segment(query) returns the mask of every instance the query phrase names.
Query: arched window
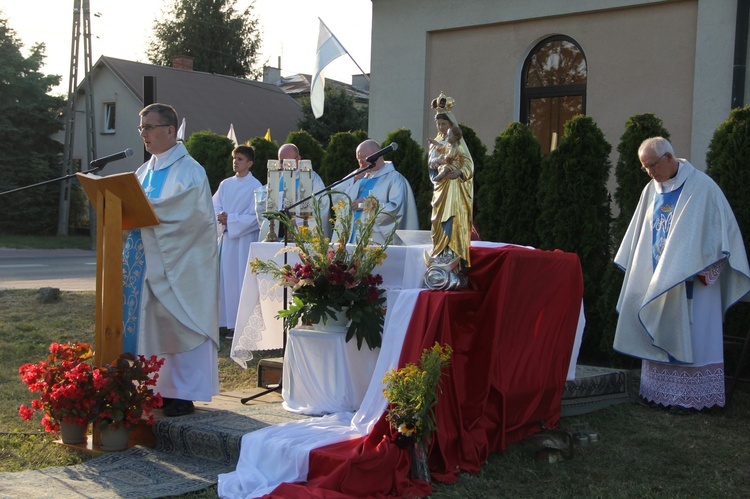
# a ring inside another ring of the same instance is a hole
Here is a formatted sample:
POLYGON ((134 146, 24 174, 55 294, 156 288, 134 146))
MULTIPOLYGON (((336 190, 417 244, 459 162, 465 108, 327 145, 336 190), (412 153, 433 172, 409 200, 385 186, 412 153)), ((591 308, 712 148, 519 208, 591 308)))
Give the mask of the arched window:
POLYGON ((528 125, 540 142, 543 154, 549 154, 553 144, 553 133, 559 139, 562 135, 564 123, 576 115, 585 113, 585 106, 587 71, 586 57, 580 47, 573 39, 560 35, 547 38, 535 46, 525 61, 522 76, 520 121, 528 125))

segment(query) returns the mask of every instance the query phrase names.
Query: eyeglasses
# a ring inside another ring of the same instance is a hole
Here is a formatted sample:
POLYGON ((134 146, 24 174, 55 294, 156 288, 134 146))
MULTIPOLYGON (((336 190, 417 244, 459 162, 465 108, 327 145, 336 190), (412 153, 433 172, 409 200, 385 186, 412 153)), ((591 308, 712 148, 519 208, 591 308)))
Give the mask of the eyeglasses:
POLYGON ((661 161, 667 153, 665 152, 664 154, 659 157, 656 161, 648 165, 642 165, 641 167, 642 171, 646 172, 646 171, 654 169, 661 161))
POLYGON ((172 125, 164 124, 159 124, 157 125, 150 125, 138 126, 137 129, 139 133, 143 133, 144 131, 149 132, 158 127, 168 127, 172 125))

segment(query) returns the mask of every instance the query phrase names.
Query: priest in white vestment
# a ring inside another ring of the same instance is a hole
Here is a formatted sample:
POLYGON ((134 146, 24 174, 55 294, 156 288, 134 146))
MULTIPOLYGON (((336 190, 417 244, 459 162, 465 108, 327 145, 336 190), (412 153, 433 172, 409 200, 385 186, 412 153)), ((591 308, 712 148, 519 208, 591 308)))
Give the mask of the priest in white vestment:
MULTIPOLYGON (((299 184, 300 174, 299 170, 301 157, 298 147, 291 143, 285 143, 278 149, 278 158, 280 165, 285 160, 295 160, 297 167, 295 174, 295 186, 281 186, 280 193, 287 189, 295 189, 293 198, 299 200, 312 194, 320 192, 326 187, 322 179, 315 171, 311 171, 312 179, 312 193, 304 193, 300 191, 299 184)), ((269 231, 269 221, 261 214, 271 209, 282 209, 283 194, 279 194, 279 205, 273 208, 267 207, 267 190, 270 186, 265 186, 255 191, 255 206, 260 226, 259 240, 264 240, 269 231)), ((320 212, 323 232, 327 237, 331 235, 330 214, 330 198, 328 193, 323 193, 316 197, 320 212)), ((314 217, 307 220, 309 227, 314 227, 315 223, 314 217)), ((294 218, 295 223, 299 225, 303 223, 302 218, 294 218)), ((277 235, 280 230, 277 222, 275 230, 277 235)))
POLYGON ((213 196, 213 204, 217 219, 219 234, 220 285, 219 298, 219 326, 233 330, 235 326, 242 285, 246 268, 250 244, 258 240, 259 226, 255 208, 254 191, 263 185, 250 173, 254 160, 254 150, 251 146, 239 145, 232 151, 234 176, 222 181, 213 196))
POLYGON ((142 109, 139 129, 146 149, 153 156, 135 172, 160 221, 159 225, 132 230, 124 247, 124 307, 123 350, 148 356, 155 355, 166 358, 154 388, 166 400, 162 410, 166 416, 180 416, 194 412, 194 400, 208 401, 219 392, 218 373, 218 293, 219 275, 215 217, 209 184, 204 169, 188 153, 184 145, 176 140, 178 125, 177 114, 171 106, 156 103, 142 109))
MULTIPOLYGON (((362 176, 358 175, 354 177, 354 181, 347 181, 345 192, 352 201, 353 217, 350 243, 354 243, 356 239, 356 221, 363 216, 364 199, 369 196, 375 197, 383 208, 375 223, 372 239, 375 243, 383 244, 386 237, 395 229, 418 230, 419 226, 416 204, 412 189, 407 179, 396 170, 392 162, 387 162, 380 156, 376 161, 374 167, 366 170, 362 176)), ((361 170, 369 165, 366 158, 381 149, 376 140, 368 139, 357 146, 356 155, 361 170)))
POLYGON ((712 179, 685 160, 676 158, 671 144, 661 136, 644 141, 639 150, 639 158, 644 169, 652 179, 642 192, 638 205, 615 258, 615 263, 626 272, 617 307, 619 316, 614 343, 615 351, 642 359, 640 395, 647 401, 670 408, 671 413, 684 414, 725 404, 723 341, 722 323, 725 311, 750 291, 750 272, 744 244, 734 215, 722 191, 712 179))

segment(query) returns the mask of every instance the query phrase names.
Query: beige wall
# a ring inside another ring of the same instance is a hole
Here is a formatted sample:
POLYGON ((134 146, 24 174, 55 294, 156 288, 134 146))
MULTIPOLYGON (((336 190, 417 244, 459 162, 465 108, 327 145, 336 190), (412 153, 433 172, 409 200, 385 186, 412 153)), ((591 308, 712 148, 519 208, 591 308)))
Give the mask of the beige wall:
POLYGON ((565 34, 579 42, 588 62, 587 114, 593 117, 613 146, 612 165, 617 159, 616 148, 628 116, 651 111, 662 118, 673 139, 677 153, 704 168, 706 148, 716 126, 728 116, 730 103, 736 0, 632 1, 599 0, 571 2, 466 0, 458 10, 453 2, 413 0, 402 2, 391 0, 373 0, 373 26, 370 134, 378 139, 397 127, 410 128, 415 139, 423 141, 435 133, 429 103, 441 90, 456 99, 456 118, 473 128, 491 151, 496 136, 510 123, 519 119, 521 68, 533 45, 550 35, 565 34))

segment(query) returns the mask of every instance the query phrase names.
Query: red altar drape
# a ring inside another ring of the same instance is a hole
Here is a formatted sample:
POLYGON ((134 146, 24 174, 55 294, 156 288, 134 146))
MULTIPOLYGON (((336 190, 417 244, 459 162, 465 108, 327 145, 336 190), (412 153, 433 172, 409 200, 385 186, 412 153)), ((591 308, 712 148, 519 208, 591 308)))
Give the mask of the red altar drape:
MULTIPOLYGON (((423 350, 437 342, 451 344, 454 353, 451 364, 442 379, 442 391, 435 411, 437 427, 429 457, 430 469, 434 479, 448 484, 457 481, 459 471, 477 473, 491 451, 499 451, 541 429, 540 423, 555 428, 560 418, 561 400, 575 337, 583 292, 581 269, 577 255, 558 251, 552 252, 513 247, 472 249, 471 290, 446 292, 426 290, 420 294, 408 329, 399 364, 417 363, 423 350)), ((410 497, 428 495, 431 487, 423 482, 409 480, 409 451, 398 449, 391 441, 391 430, 383 415, 369 436, 316 449, 310 454, 310 467, 307 484, 281 484, 269 497, 410 497)))

